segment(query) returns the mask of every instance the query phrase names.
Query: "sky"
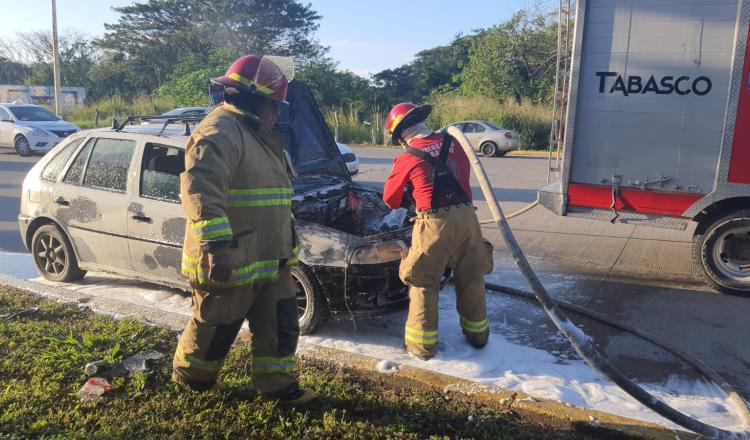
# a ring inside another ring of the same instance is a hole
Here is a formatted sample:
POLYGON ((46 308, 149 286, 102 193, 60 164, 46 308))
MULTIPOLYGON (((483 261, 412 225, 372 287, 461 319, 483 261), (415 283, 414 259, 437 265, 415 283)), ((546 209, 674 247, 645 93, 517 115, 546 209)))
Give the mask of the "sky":
MULTIPOLYGON (((467 0, 460 2, 453 0, 403 0, 394 2, 353 0, 311 0, 311 6, 322 16, 315 37, 325 46, 330 47, 329 56, 339 63, 339 67, 365 77, 388 68, 394 68, 410 62, 418 51, 449 43, 458 33, 470 33, 474 30, 505 22, 516 10, 538 7, 553 9, 558 3, 554 0, 467 0)), ((117 21, 118 15, 111 7, 132 4, 134 0, 57 0, 58 24, 59 31, 76 30, 91 36, 101 36, 104 31, 104 23, 117 21)), ((16 32, 51 28, 51 13, 50 0, 0 0, 0 38, 13 37, 16 32)))

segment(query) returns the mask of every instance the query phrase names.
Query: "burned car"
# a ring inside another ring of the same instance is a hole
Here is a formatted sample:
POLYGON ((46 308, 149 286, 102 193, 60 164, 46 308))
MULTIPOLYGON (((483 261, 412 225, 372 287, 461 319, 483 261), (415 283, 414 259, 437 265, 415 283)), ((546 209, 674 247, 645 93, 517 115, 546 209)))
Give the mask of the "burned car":
MULTIPOLYGON (((74 134, 52 150, 33 167, 24 180, 19 223, 22 240, 31 252, 39 272, 49 280, 70 282, 82 279, 87 271, 102 271, 187 290, 189 286, 180 273, 181 251, 186 222, 180 205, 179 176, 184 170, 184 146, 195 120, 165 119, 162 124, 113 124, 113 128, 89 130, 74 134)), ((346 312, 356 315, 375 315, 405 307, 408 300, 406 288, 397 277, 402 250, 408 248, 411 232, 404 210, 391 210, 381 201, 381 193, 353 183, 344 162, 309 89, 297 81, 290 83, 288 98, 290 106, 283 111, 275 128, 283 136, 285 149, 288 154, 293 189, 293 211, 300 243, 299 264, 291 269, 296 285, 302 333, 309 333, 325 322, 330 313, 346 312)))

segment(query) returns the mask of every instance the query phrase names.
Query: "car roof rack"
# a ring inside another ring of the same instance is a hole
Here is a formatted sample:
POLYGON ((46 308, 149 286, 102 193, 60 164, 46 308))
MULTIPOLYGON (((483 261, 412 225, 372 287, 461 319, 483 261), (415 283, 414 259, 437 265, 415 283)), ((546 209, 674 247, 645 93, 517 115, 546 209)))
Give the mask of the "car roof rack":
POLYGON ((119 132, 124 129, 130 123, 140 120, 155 120, 160 122, 163 121, 162 127, 157 136, 161 136, 168 125, 178 123, 183 123, 185 128, 184 133, 185 137, 191 135, 190 123, 196 123, 201 121, 207 115, 201 114, 192 114, 190 115, 133 115, 129 116, 120 124, 116 118, 113 118, 112 130, 119 132))

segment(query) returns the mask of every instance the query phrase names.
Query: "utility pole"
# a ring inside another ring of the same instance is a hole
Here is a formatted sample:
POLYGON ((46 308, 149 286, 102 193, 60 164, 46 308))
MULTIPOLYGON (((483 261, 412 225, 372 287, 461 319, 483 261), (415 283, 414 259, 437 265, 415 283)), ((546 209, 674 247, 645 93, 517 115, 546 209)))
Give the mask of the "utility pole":
POLYGON ((61 116, 62 106, 60 101, 61 95, 60 65, 59 60, 59 54, 56 9, 56 0, 51 0, 52 16, 52 36, 53 66, 54 88, 55 113, 58 117, 61 116))

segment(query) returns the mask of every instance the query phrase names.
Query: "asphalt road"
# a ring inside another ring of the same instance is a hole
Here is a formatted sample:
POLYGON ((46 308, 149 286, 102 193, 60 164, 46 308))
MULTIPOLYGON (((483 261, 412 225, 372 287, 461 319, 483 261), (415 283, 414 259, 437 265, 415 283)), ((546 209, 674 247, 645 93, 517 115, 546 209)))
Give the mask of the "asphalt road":
MULTIPOLYGON (((750 345, 745 341, 750 299, 718 294, 702 283, 691 261, 692 226, 686 232, 592 221, 557 216, 542 207, 537 207, 509 222, 532 265, 552 294, 634 325, 702 360, 728 379, 746 399, 750 399, 750 345)), ((652 382, 666 381, 674 372, 693 379, 698 377, 694 371, 661 350, 636 338, 574 315, 573 320, 584 328, 619 367, 634 379, 652 382)), ((522 343, 547 350, 563 358, 574 355, 568 343, 560 338, 545 314, 530 303, 491 293, 488 297, 488 308, 493 329, 522 343)), ((547 158, 509 155, 503 158, 480 158, 503 210, 508 214, 536 200, 536 190, 546 184, 547 158)), ((399 150, 382 148, 356 148, 361 165, 356 181, 381 188, 399 150)), ((498 253, 495 271, 489 281, 528 290, 494 226, 483 227, 483 234, 493 242, 498 253)), ((479 219, 492 218, 475 180, 473 191, 479 219)))
POLYGON ((11 149, 0 148, 0 250, 8 252, 27 252, 20 238, 17 219, 19 211, 22 182, 26 174, 37 161, 39 156, 24 158, 19 156, 11 149))
MULTIPOLYGON (((601 312, 645 330, 699 358, 722 374, 739 389, 746 399, 750 399, 750 346, 745 340, 750 299, 717 294, 701 283, 690 260, 690 231, 674 231, 557 217, 543 208, 538 207, 510 221, 515 233, 531 262, 552 294, 601 312)), ((635 338, 578 317, 574 318, 618 366, 635 379, 660 382, 675 373, 694 378, 694 372, 663 352, 635 338)), ((493 329, 519 342, 547 350, 563 359, 573 355, 568 343, 560 338, 543 313, 531 303, 490 293, 487 302, 493 329)), ((503 209, 511 213, 536 199, 536 189, 546 184, 546 158, 511 156, 503 158, 481 158, 503 209)), ((16 224, 22 180, 38 158, 20 158, 11 150, 0 150, 0 252, 25 252, 16 224)), ((361 164, 356 181, 380 189, 399 149, 356 148, 361 164)), ((497 283, 525 287, 497 232, 492 227, 484 227, 484 233, 495 245, 497 252, 496 270, 489 280, 497 283)), ((489 212, 476 182, 473 191, 480 218, 489 218, 489 212)))

